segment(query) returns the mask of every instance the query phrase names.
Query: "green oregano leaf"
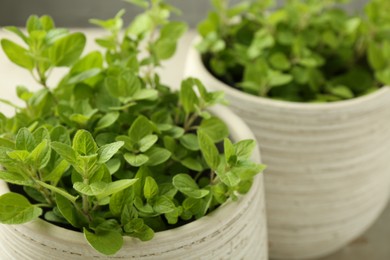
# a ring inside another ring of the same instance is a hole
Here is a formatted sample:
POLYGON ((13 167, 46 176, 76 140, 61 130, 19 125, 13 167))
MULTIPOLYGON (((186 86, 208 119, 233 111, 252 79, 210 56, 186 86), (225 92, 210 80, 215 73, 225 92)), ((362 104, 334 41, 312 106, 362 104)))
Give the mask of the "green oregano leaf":
POLYGON ((192 177, 187 174, 177 174, 173 179, 173 185, 181 192, 189 197, 197 199, 199 199, 208 195, 209 191, 208 190, 200 189, 192 177))
POLYGON ((198 139, 201 151, 206 161, 210 168, 214 170, 218 168, 219 163, 220 159, 219 157, 219 153, 215 145, 213 140, 205 133, 202 131, 198 131, 198 139))
POLYGON ((122 247, 123 243, 123 238, 121 234, 115 231, 105 230, 98 230, 94 233, 89 231, 85 228, 83 228, 84 235, 90 245, 99 252, 105 255, 113 255, 119 251, 122 247))
POLYGON ((21 150, 25 150, 31 152, 35 147, 35 140, 33 136, 30 131, 26 128, 21 128, 18 132, 16 136, 16 146, 15 144, 16 149, 21 150))
POLYGON ((68 66, 74 63, 80 56, 85 46, 86 42, 86 38, 84 34, 80 33, 74 33, 67 36, 63 37, 56 41, 50 49, 49 56, 53 64, 57 66, 68 66))
POLYGON ((32 150, 28 157, 28 159, 30 159, 36 167, 37 169, 41 169, 45 167, 49 162, 51 154, 51 151, 50 147, 49 142, 48 140, 44 140, 33 149, 35 150, 32 150))
POLYGON ((119 142, 116 142, 108 144, 102 146, 97 150, 98 156, 98 163, 102 164, 105 163, 113 157, 119 150, 124 144, 125 143, 121 141, 117 141, 119 142))
POLYGON ((13 42, 6 39, 2 39, 1 41, 1 45, 5 53, 10 60, 19 66, 20 66, 29 70, 33 69, 35 65, 33 58, 29 55, 27 50, 19 45, 13 42))
POLYGON ((158 186, 158 185, 154 179, 150 176, 147 176, 145 180, 144 188, 144 192, 143 192, 146 199, 151 199, 157 195, 159 191, 158 186))
POLYGON ((98 148, 90 132, 89 132, 85 130, 81 130, 77 131, 73 139, 72 149, 81 155, 91 155, 97 152, 98 148))
POLYGON ((0 196, 0 222, 4 224, 22 224, 33 220, 38 218, 42 213, 42 209, 38 207, 33 205, 23 196, 17 193, 10 192, 0 196))

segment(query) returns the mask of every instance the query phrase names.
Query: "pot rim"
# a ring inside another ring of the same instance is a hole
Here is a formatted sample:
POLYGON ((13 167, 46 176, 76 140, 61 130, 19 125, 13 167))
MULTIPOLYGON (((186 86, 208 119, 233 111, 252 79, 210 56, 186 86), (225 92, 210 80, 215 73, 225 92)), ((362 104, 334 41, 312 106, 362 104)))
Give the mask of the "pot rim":
MULTIPOLYGON (((369 102, 374 99, 376 99, 380 96, 385 95, 390 95, 390 86, 384 86, 375 91, 362 96, 344 100, 324 103, 318 103, 298 102, 278 100, 269 98, 252 95, 232 87, 221 81, 211 74, 202 61, 200 53, 195 46, 201 41, 201 37, 198 33, 191 42, 187 57, 186 66, 187 69, 191 66, 199 70, 198 72, 211 83, 214 87, 219 89, 230 95, 235 97, 243 102, 248 102, 278 108, 286 108, 306 110, 316 110, 348 108, 348 107, 355 106, 360 103, 369 102)), ((186 72, 186 77, 191 76, 191 72, 187 70, 186 72)))
MULTIPOLYGON (((156 243, 158 244, 177 241, 184 239, 194 232, 204 230, 212 230, 216 222, 211 220, 216 219, 218 223, 223 221, 228 216, 234 215, 238 215, 241 210, 246 207, 255 196, 257 192, 264 192, 262 182, 263 178, 263 174, 259 173, 255 178, 252 186, 250 190, 247 194, 238 197, 238 200, 233 202, 229 200, 210 213, 199 219, 179 227, 165 231, 157 232, 152 240, 143 242, 135 238, 124 236, 124 246, 131 244, 140 246, 148 244, 149 245, 156 243)), ((28 229, 33 232, 45 236, 49 236, 53 239, 71 243, 87 243, 84 237, 83 233, 67 229, 50 223, 42 219, 37 220, 20 225, 5 225, 10 226, 16 229, 21 226, 28 229)), ((242 119, 236 115, 227 108, 220 105, 218 105, 210 109, 210 112, 225 121, 229 128, 231 133, 232 139, 236 141, 244 139, 255 139, 254 134, 242 119)), ((252 159, 257 162, 261 162, 258 146, 256 146, 252 155, 252 159)), ((0 195, 9 191, 7 184, 0 179, 0 195)), ((262 214, 265 219, 265 214, 262 214)))

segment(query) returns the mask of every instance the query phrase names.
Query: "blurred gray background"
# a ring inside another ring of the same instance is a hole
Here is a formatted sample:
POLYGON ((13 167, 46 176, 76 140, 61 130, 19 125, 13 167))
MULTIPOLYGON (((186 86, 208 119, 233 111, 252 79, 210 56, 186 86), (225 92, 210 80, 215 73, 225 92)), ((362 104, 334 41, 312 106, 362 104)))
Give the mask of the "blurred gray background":
MULTIPOLYGON (((0 0, 0 26, 10 25, 23 26, 27 18, 31 14, 38 14, 36 15, 49 14, 54 18, 58 26, 80 27, 91 26, 88 22, 89 18, 107 19, 113 17, 120 8, 125 8, 127 11, 125 18, 128 21, 141 10, 140 9, 120 0, 0 0)), ((209 0, 170 0, 169 2, 184 11, 180 18, 190 23, 194 27, 207 13, 208 8, 210 7, 209 0)), ((352 0, 348 9, 352 12, 360 12, 364 4, 369 0, 352 0)), ((241 1, 231 0, 233 4, 241 1)))

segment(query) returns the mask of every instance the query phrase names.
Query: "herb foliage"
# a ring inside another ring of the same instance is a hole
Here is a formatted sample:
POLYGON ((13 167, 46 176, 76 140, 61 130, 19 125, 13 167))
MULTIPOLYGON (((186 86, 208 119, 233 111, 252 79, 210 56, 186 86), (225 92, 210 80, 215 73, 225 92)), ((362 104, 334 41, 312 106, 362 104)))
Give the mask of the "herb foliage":
POLYGON ((231 7, 227 0, 211 0, 214 8, 205 20, 199 24, 198 30, 203 39, 197 47, 202 54, 205 65, 217 78, 232 86, 250 94, 282 100, 304 102, 325 102, 349 99, 369 93, 384 85, 390 85, 390 21, 387 14, 388 0, 370 0, 365 9, 365 15, 349 15, 341 7, 349 0, 287 0, 281 7, 275 8, 272 0, 243 1, 231 7))
POLYGON ((17 87, 18 97, 26 103, 24 108, 5 102, 15 107, 15 115, 9 118, 0 113, 0 179, 12 184, 22 186, 28 199, 22 194, 11 192, 0 196, 0 223, 20 224, 42 217, 51 222, 65 224, 83 232, 86 239, 93 248, 106 255, 115 254, 123 245, 123 236, 131 236, 144 241, 152 239, 156 231, 166 230, 199 218, 216 208, 230 198, 235 199, 238 194, 246 193, 250 188, 254 175, 263 170, 264 166, 251 161, 250 156, 254 146, 254 140, 243 140, 233 145, 228 138, 228 130, 224 122, 208 112, 207 108, 224 100, 221 92, 208 92, 199 80, 192 78, 184 80, 179 91, 174 91, 162 84, 156 71, 162 61, 168 59, 174 54, 178 40, 188 27, 183 22, 169 21, 169 14, 177 9, 160 0, 128 0, 145 9, 124 29, 121 10, 112 20, 90 20, 109 32, 107 36, 95 40, 106 52, 93 51, 83 55, 86 39, 84 34, 55 27, 53 20, 48 16, 31 16, 26 23, 27 33, 15 27, 5 28, 21 37, 24 46, 6 39, 1 40, 2 47, 9 59, 22 68, 27 69, 43 88, 34 93, 22 86, 17 87), (51 72, 59 67, 65 67, 69 70, 56 86, 49 86, 48 82, 51 72), (219 142, 225 147, 223 155, 216 146, 219 142), (148 55, 139 55, 143 47, 148 55))

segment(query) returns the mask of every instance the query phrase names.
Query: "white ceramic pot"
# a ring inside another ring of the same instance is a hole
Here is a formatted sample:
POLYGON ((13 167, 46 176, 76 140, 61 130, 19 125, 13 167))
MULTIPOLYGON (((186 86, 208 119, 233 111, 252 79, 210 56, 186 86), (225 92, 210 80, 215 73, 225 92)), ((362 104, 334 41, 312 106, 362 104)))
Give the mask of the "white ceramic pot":
MULTIPOLYGON (((124 246, 114 257, 105 257, 100 255, 89 246, 81 233, 76 232, 61 228, 39 219, 30 223, 21 225, 0 225, 0 260, 40 260, 105 259, 165 259, 169 260, 184 259, 253 259, 264 260, 268 259, 267 246, 267 238, 263 184, 263 177, 261 173, 256 179, 249 193, 239 198, 237 202, 230 201, 206 216, 191 223, 175 229, 156 233, 155 237, 151 241, 145 242, 126 237, 124 246)), ((254 138, 253 134, 243 121, 225 107, 217 107, 217 109, 212 109, 212 113, 228 123, 231 133, 232 139, 236 141, 250 138, 254 138)), ((0 182, 0 194, 7 192, 8 188, 4 182, 0 182)), ((253 155, 255 161, 260 162, 260 155, 257 149, 253 155)))
POLYGON ((268 226, 271 258, 284 259, 302 259, 322 256, 338 250, 363 233, 376 219, 386 204, 389 196, 390 164, 390 88, 384 87, 374 93, 350 100, 321 104, 298 103, 279 101, 253 96, 230 87, 213 77, 204 66, 200 56, 192 44, 189 52, 186 67, 186 76, 198 77, 207 86, 215 90, 224 90, 232 108, 253 130, 260 145, 263 161, 268 167, 264 174, 265 182, 268 226))

